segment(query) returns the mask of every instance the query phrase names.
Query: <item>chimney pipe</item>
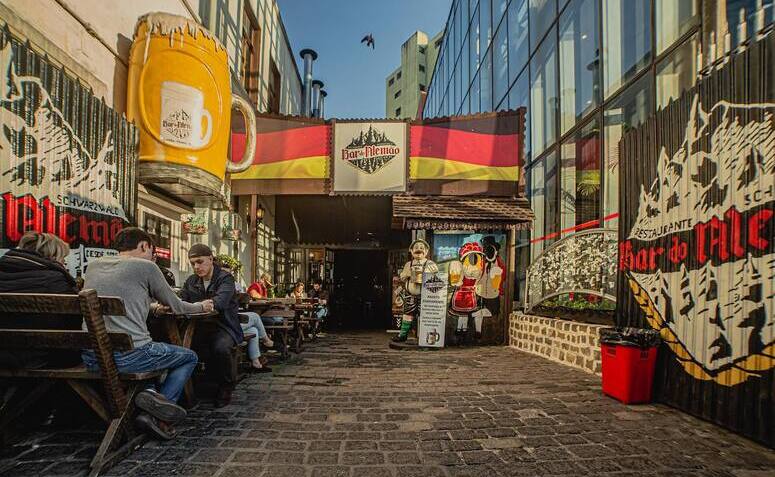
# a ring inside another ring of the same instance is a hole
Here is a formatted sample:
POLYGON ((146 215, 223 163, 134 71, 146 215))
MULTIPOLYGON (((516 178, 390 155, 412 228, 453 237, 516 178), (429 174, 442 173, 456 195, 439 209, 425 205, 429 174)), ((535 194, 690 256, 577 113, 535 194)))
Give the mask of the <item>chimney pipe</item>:
POLYGON ((313 63, 317 58, 317 53, 311 49, 303 49, 300 54, 304 61, 304 75, 303 82, 304 92, 303 97, 302 116, 307 116, 308 118, 311 114, 312 97, 312 76, 313 78, 312 69, 313 63))
POLYGON ((324 104, 327 93, 324 89, 320 91, 319 102, 319 117, 323 119, 325 118, 324 104))
POLYGON ((323 81, 317 80, 312 80, 312 117, 319 118, 320 116, 319 103, 320 105, 320 93, 321 89, 324 85, 323 81))

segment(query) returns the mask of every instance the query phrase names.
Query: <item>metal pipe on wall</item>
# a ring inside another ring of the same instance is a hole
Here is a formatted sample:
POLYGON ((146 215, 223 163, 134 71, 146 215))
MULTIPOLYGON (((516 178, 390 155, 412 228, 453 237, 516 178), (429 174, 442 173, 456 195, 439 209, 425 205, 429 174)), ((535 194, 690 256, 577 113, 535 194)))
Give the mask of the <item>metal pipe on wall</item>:
POLYGON ((320 116, 320 95, 321 89, 324 85, 323 81, 318 80, 314 80, 312 83, 312 104, 311 113, 312 117, 318 118, 322 116, 320 116))
POLYGON ((325 117, 325 112, 324 108, 325 104, 325 99, 327 95, 327 93, 324 89, 320 91, 319 100, 319 106, 318 104, 319 112, 319 117, 324 119, 325 117))
POLYGON ((304 72, 303 85, 304 89, 302 111, 302 116, 311 116, 312 106, 312 94, 313 63, 317 58, 317 53, 311 49, 304 49, 299 53, 304 61, 304 72))

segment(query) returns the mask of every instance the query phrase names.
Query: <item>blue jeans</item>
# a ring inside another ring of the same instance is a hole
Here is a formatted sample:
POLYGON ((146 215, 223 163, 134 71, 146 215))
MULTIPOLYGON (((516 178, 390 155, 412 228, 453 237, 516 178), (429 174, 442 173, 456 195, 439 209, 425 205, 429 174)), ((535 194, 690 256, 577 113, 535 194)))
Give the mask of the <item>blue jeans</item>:
POLYGON ((285 321, 286 320, 282 317, 265 316, 261 316, 261 319, 264 325, 272 326, 273 325, 282 325, 285 321))
POLYGON ((246 316, 248 319, 247 323, 242 323, 241 325, 244 333, 251 333, 255 334, 255 337, 249 340, 247 350, 249 359, 252 361, 260 357, 259 340, 268 337, 261 318, 257 313, 251 312, 241 312, 240 315, 246 316))
MULTIPOLYGON (((194 351, 182 347, 160 342, 151 342, 133 350, 125 352, 114 352, 115 363, 120 373, 135 373, 167 370, 167 375, 160 387, 159 392, 172 402, 177 402, 198 361, 198 357, 194 351)), ((90 350, 83 350, 82 359, 87 368, 92 371, 98 371, 99 367, 94 352, 90 350)))

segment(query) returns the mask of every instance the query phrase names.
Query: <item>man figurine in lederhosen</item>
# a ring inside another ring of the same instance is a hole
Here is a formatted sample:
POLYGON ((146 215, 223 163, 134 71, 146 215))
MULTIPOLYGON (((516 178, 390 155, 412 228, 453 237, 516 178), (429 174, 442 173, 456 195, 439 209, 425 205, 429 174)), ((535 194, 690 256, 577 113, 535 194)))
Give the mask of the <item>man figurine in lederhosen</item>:
POLYGON ((396 342, 402 342, 406 341, 409 333, 419 314, 423 275, 423 273, 434 273, 438 272, 438 267, 434 262, 427 258, 430 250, 429 244, 425 240, 417 239, 412 242, 409 249, 412 259, 404 265, 399 277, 404 284, 404 300, 402 320, 399 334, 392 340, 396 342))

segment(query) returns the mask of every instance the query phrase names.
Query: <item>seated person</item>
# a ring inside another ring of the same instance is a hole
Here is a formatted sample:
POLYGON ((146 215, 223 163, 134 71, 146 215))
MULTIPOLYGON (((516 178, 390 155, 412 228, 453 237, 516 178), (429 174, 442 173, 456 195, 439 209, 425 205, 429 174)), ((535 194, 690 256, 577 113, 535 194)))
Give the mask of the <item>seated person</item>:
MULTIPOLYGON (((9 251, 0 258, 0 293, 37 293, 78 294, 78 289, 75 280, 64 267, 64 261, 70 250, 69 245, 53 234, 29 231, 22 236, 16 248, 9 251)), ((57 351, 45 352, 30 351, 26 352, 0 350, 0 365, 7 367, 45 366, 68 367, 80 364, 79 353, 57 351)), ((82 324, 82 316, 23 314, 3 315, 0 327, 12 329, 46 329, 79 330, 82 324)))
POLYGON ((233 276, 214 263, 213 251, 206 245, 200 243, 192 246, 189 250, 188 257, 194 272, 186 281, 181 291, 182 298, 187 301, 196 301, 212 299, 215 311, 219 313, 216 332, 207 342, 212 362, 210 366, 218 383, 219 390, 215 402, 216 408, 229 405, 236 381, 233 371, 232 348, 242 343, 244 337, 239 318, 239 306, 233 276))
MULTIPOLYGON (((244 333, 251 333, 255 336, 248 340, 248 345, 247 354, 252 364, 251 371, 261 373, 266 373, 271 372, 271 368, 263 365, 259 345, 259 339, 268 348, 272 348, 274 345, 272 341, 268 336, 261 318, 256 312, 240 312, 239 316, 247 318, 247 322, 241 324, 244 333)), ((233 275, 232 269, 224 262, 221 266, 222 269, 233 275)))
POLYGON ((314 316, 321 322, 328 314, 327 302, 328 298, 328 291, 322 288, 322 280, 315 278, 312 283, 312 289, 307 298, 318 299, 319 301, 314 311, 314 316))
POLYGON ((251 284, 247 291, 251 298, 254 299, 270 298, 271 297, 274 286, 271 281, 270 277, 268 273, 262 273, 258 282, 251 284))
POLYGON ((297 281, 294 287, 287 297, 289 298, 302 299, 306 299, 307 297, 304 284, 302 281, 297 281))
MULTIPOLYGON (((131 351, 114 353, 115 360, 119 373, 145 372, 166 370, 167 374, 158 391, 151 389, 140 392, 135 399, 135 403, 143 412, 136 418, 139 425, 165 439, 171 439, 175 434, 173 424, 186 416, 185 410, 176 404, 198 361, 197 355, 190 349, 159 342, 152 341, 146 322, 154 301, 161 305, 153 308, 156 313, 167 307, 178 314, 207 312, 213 309, 212 301, 203 300, 198 303, 189 303, 181 301, 165 280, 160 269, 152 262, 153 242, 148 233, 137 227, 128 227, 117 233, 112 247, 120 253, 116 256, 104 256, 89 263, 84 286, 96 290, 100 296, 117 296, 121 298, 126 310, 126 316, 105 316, 105 324, 108 332, 122 332, 131 335, 134 347, 131 351)), ((93 350, 85 350, 82 354, 83 363, 91 370, 98 370, 98 363, 93 350)))

